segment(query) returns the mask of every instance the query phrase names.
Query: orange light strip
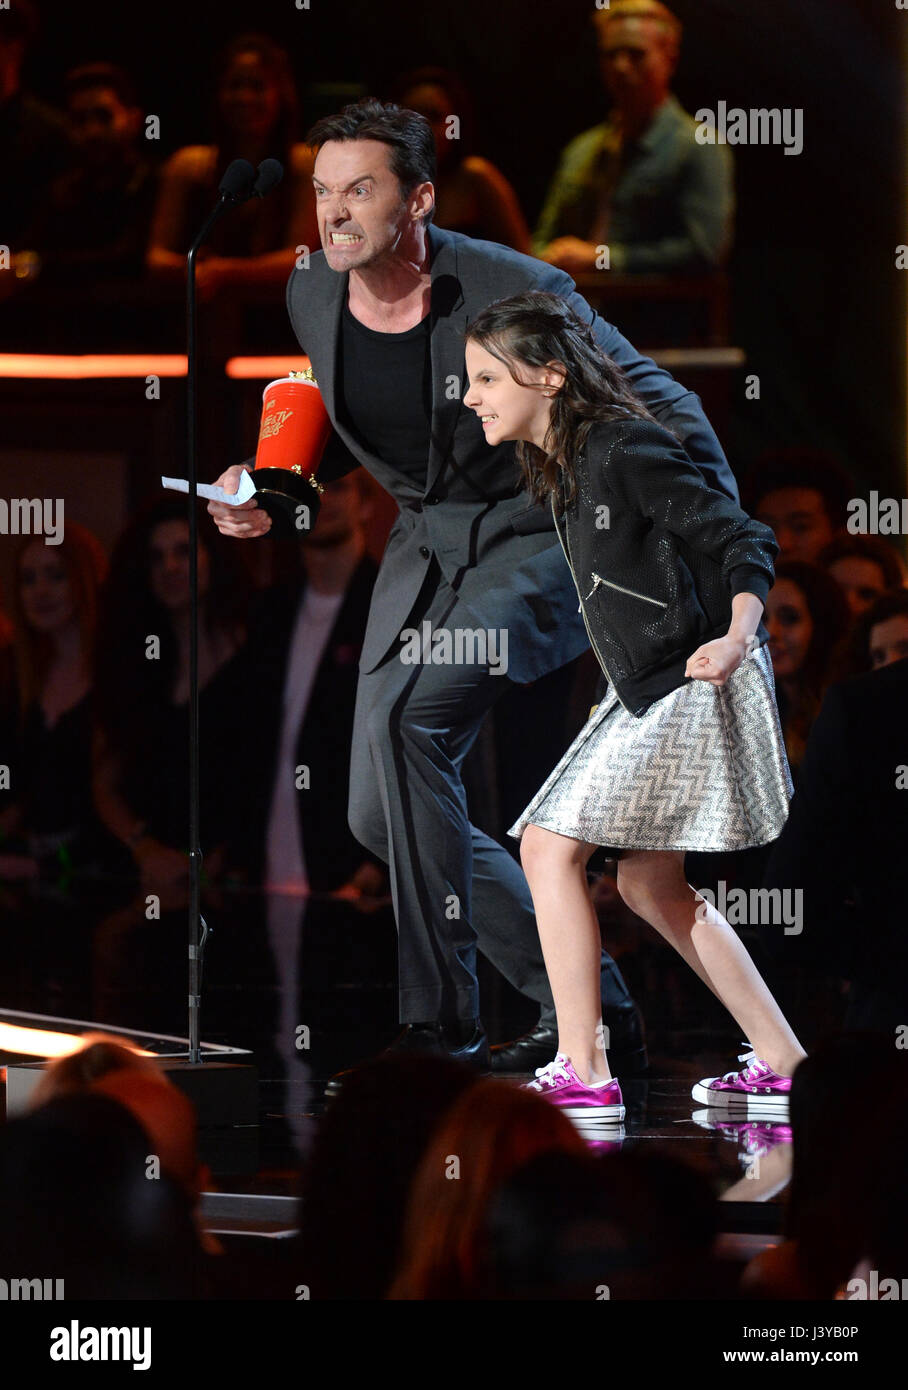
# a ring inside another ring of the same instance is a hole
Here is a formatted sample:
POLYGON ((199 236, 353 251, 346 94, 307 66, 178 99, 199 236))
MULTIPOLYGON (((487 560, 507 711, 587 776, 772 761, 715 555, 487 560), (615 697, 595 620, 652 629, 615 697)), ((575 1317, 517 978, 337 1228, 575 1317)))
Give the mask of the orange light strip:
POLYGON ((0 377, 25 379, 143 378, 150 375, 162 377, 185 377, 187 370, 187 359, 185 355, 109 354, 64 355, 36 354, 0 354, 0 377))
POLYGON ((228 359, 225 368, 226 375, 233 379, 254 379, 271 380, 284 377, 291 371, 305 371, 310 365, 310 359, 305 356, 256 356, 252 357, 235 357, 228 359))
MULTIPOLYGON (((76 1052, 84 1045, 81 1035, 64 1033, 0 1023, 0 1053, 4 1052, 39 1057, 62 1057, 76 1052)), ((114 1039, 133 1052, 143 1056, 156 1055, 138 1047, 130 1041, 115 1034, 104 1035, 114 1039)))

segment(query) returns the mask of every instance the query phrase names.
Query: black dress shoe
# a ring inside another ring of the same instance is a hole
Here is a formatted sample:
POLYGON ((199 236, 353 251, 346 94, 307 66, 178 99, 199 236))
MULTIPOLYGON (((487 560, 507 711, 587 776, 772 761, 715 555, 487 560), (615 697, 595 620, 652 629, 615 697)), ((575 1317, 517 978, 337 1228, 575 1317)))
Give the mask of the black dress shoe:
MULTIPOLYGON (((490 1067, 490 1055, 487 1035, 480 1019, 475 1019, 473 1026, 473 1034, 465 1041, 461 1040, 467 1029, 452 1025, 447 1027, 440 1023, 420 1023, 406 1025, 398 1038, 382 1051, 381 1056, 391 1056, 401 1053, 417 1052, 426 1054, 451 1057, 455 1060, 465 1062, 480 1071, 488 1071, 490 1067)), ((324 1089, 326 1097, 335 1096, 339 1093, 346 1079, 355 1068, 348 1068, 331 1078, 324 1089)))
MULTIPOLYGON (((558 1035, 557 1024, 540 1022, 532 1031, 510 1042, 491 1047, 491 1070, 496 1074, 527 1074, 553 1060, 557 1049, 558 1035)), ((613 1073, 620 1075, 639 1074, 647 1069, 648 1059, 639 1010, 634 1006, 607 1011, 604 1021, 609 1030, 608 1060, 613 1073)))

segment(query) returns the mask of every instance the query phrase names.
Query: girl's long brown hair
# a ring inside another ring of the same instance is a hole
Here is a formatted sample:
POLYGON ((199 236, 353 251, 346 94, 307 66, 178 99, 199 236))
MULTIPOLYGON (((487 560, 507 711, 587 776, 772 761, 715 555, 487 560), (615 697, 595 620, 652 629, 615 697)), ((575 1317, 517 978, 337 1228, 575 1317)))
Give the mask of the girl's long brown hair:
POLYGON ((585 446, 590 431, 597 422, 621 418, 656 420, 631 387, 623 371, 601 348, 590 329, 558 295, 537 291, 529 291, 494 303, 480 313, 464 335, 503 363, 517 383, 528 386, 518 373, 520 366, 543 368, 555 361, 566 368, 565 382, 554 398, 545 450, 528 441, 517 442, 516 455, 527 489, 536 500, 544 502, 552 492, 557 497, 562 476, 565 481, 565 501, 570 501, 576 489, 575 462, 585 446))

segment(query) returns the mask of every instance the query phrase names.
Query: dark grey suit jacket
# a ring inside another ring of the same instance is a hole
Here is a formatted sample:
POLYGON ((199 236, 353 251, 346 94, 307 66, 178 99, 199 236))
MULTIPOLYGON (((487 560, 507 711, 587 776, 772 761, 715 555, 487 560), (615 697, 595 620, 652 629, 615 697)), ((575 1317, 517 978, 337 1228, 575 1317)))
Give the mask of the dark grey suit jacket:
POLYGON ((470 321, 492 302, 532 288, 560 294, 593 329, 604 350, 627 372, 634 387, 660 421, 670 424, 709 483, 738 501, 736 483, 697 397, 637 351, 575 292, 573 281, 564 272, 499 245, 443 230, 429 224, 432 282, 430 347, 433 377, 433 407, 426 490, 422 494, 404 475, 361 445, 341 416, 335 394, 336 364, 348 276, 331 270, 322 251, 312 255, 308 268, 293 270, 287 288, 287 307, 296 336, 309 358, 335 429, 317 475, 326 482, 362 464, 402 508, 390 532, 373 597, 359 669, 372 671, 396 641, 422 585, 432 552, 481 629, 508 629, 508 674, 518 682, 530 681, 566 663, 588 647, 574 584, 555 531, 550 508, 531 503, 521 483, 512 443, 490 448, 475 413, 461 405, 467 390, 463 334, 470 321))

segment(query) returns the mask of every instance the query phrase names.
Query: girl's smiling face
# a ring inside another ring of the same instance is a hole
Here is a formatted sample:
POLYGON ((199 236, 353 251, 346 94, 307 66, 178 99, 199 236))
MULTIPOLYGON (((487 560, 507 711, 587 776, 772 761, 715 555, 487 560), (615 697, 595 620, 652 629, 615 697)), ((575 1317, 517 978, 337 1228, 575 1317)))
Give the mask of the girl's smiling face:
POLYGON ((463 404, 475 412, 481 421, 487 444, 494 445, 507 441, 525 440, 543 447, 551 416, 552 399, 563 381, 563 371, 554 363, 541 367, 532 367, 522 363, 515 365, 523 381, 515 380, 507 365, 471 339, 466 345, 465 358, 470 387, 463 404))

